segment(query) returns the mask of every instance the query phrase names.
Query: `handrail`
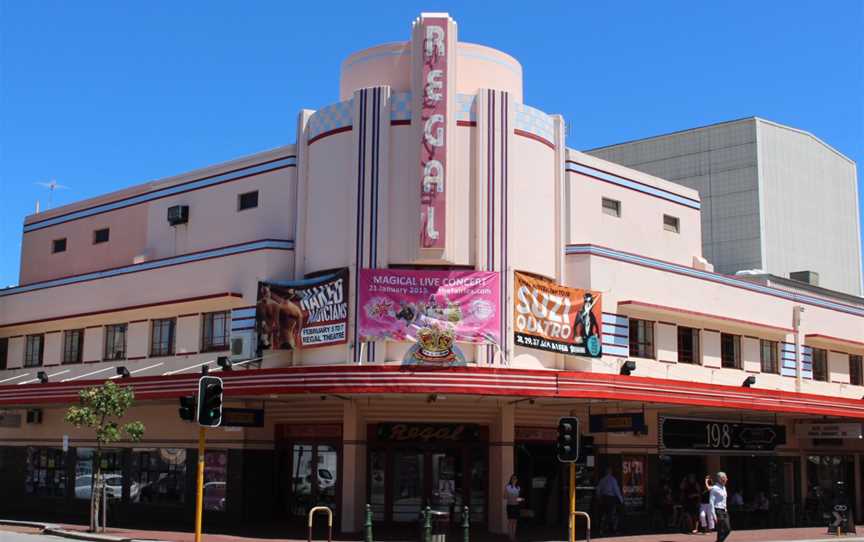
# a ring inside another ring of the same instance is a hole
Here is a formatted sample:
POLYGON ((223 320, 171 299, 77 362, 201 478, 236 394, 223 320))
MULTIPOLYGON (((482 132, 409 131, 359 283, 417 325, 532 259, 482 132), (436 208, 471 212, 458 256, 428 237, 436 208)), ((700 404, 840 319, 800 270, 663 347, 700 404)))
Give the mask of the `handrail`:
POLYGON ((308 535, 307 542, 312 542, 312 537, 313 517, 316 512, 326 512, 327 516, 328 536, 328 542, 332 542, 332 535, 333 513, 329 507, 323 506, 315 506, 309 510, 308 517, 308 535))
MULTIPOLYGON (((573 516, 584 516, 587 524, 586 529, 586 541, 589 542, 591 541, 591 522, 590 515, 583 511, 574 511, 571 512, 573 516)), ((574 517, 571 523, 573 527, 573 538, 575 541, 575 530, 576 526, 575 517, 574 517)))

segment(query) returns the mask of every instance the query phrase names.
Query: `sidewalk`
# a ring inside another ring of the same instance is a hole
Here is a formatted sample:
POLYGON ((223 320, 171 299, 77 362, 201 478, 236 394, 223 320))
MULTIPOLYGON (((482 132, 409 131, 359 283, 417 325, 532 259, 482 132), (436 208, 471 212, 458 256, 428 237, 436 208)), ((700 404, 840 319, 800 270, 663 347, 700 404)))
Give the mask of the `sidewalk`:
MULTIPOLYGON (((194 533, 188 532, 109 528, 104 534, 86 533, 87 525, 43 524, 45 528, 44 533, 70 538, 100 542, 158 541, 165 542, 194 542, 194 533)), ((859 534, 842 537, 827 535, 825 528, 771 529, 736 531, 728 538, 728 542, 836 542, 864 542, 864 526, 858 526, 859 534)), ((606 542, 713 542, 715 537, 714 533, 706 535, 669 534, 640 535, 596 538, 591 539, 606 542)), ((276 536, 268 536, 248 537, 224 534, 214 534, 204 533, 204 542, 304 542, 306 538, 280 538, 276 536)), ((38 524, 31 523, 12 525, 6 524, 0 519, 0 531, 26 532, 35 534, 39 532, 38 524)), ((472 542, 498 542, 506 539, 502 536, 485 533, 472 533, 472 542)), ((450 535, 447 542, 461 542, 461 537, 450 535)), ((350 538, 340 538, 336 540, 360 540, 359 535, 350 538)), ((520 542, 536 542, 529 540, 520 540, 520 542)), ((577 542, 585 539, 580 537, 577 542)))
MULTIPOLYGON (((859 542, 864 541, 864 526, 857 526, 858 534, 849 535, 840 537, 828 535, 826 527, 817 527, 786 529, 765 529, 733 531, 727 540, 727 542, 831 542, 841 541, 846 542, 859 542)), ((703 535, 673 534, 639 535, 633 536, 593 538, 591 539, 606 542, 713 542, 717 539, 715 532, 703 535)))

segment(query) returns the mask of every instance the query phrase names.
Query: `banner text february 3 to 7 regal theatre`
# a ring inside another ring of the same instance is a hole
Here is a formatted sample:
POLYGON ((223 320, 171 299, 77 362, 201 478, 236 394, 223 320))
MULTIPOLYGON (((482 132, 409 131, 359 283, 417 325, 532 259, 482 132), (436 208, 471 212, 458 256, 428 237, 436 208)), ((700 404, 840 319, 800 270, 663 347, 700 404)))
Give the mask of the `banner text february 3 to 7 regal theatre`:
POLYGON ((329 272, 316 274, 302 280, 278 282, 259 282, 256 319, 259 342, 262 348, 277 349, 293 349, 326 346, 345 343, 347 339, 348 299, 348 268, 344 268, 329 272))
POLYGON ((601 324, 602 320, 601 303, 601 296, 599 292, 567 287, 547 279, 516 271, 514 282, 514 339, 515 345, 572 355, 598 357, 602 355, 601 324))

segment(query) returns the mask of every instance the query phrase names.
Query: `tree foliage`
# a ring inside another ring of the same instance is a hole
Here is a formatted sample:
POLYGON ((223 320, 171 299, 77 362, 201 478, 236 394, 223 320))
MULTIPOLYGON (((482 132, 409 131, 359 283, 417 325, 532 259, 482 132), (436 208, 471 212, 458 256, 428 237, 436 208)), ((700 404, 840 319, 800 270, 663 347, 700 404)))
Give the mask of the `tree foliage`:
POLYGON ((121 425, 120 421, 134 402, 134 392, 131 386, 119 386, 110 380, 99 386, 94 386, 79 391, 79 405, 69 407, 65 416, 66 422, 78 428, 92 429, 95 433, 96 446, 95 467, 95 475, 92 480, 91 493, 91 514, 90 523, 91 531, 96 531, 98 527, 99 505, 98 497, 102 486, 101 465, 101 454, 103 446, 119 441, 125 435, 131 442, 139 442, 143 436, 145 428, 142 422, 136 420, 121 425))

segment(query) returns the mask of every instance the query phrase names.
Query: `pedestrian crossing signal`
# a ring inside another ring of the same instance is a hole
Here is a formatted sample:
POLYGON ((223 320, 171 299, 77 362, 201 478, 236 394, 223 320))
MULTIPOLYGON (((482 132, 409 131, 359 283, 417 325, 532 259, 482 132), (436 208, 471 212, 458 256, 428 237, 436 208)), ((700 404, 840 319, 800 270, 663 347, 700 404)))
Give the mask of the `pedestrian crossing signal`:
POLYGON ((559 419, 558 430, 558 435, 556 443, 556 453, 557 457, 560 462, 575 462, 579 459, 580 445, 580 438, 579 419, 575 417, 563 417, 559 419))
POLYGON ((204 376, 199 379, 198 402, 198 413, 197 418, 199 426, 208 427, 216 427, 220 426, 222 417, 223 385, 221 378, 212 376, 204 376))

